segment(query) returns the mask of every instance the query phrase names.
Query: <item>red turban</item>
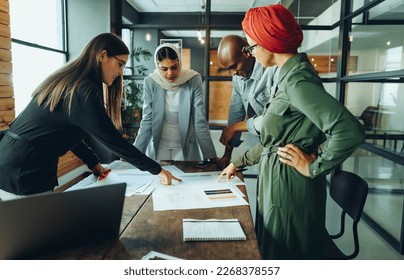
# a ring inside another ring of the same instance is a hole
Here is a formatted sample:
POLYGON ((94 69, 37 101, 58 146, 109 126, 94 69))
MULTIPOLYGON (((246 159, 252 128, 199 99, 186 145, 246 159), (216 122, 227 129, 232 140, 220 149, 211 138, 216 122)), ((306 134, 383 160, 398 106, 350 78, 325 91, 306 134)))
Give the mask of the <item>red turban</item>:
POLYGON ((303 39, 303 34, 301 29, 291 12, 280 4, 279 4, 262 7, 250 8, 246 13, 242 23, 242 27, 246 34, 258 44, 271 52, 278 53, 295 53, 301 44, 303 39))

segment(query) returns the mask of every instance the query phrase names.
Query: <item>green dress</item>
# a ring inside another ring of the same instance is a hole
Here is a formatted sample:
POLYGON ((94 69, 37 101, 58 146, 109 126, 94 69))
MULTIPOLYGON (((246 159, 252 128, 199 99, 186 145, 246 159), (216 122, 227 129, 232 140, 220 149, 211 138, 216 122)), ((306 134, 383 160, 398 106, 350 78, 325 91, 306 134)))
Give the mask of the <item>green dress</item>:
POLYGON ((305 53, 300 53, 289 59, 282 67, 279 74, 278 87, 263 117, 260 139, 260 143, 233 162, 236 167, 259 163, 256 231, 263 259, 324 259, 326 190, 326 175, 345 160, 364 140, 365 133, 363 127, 351 113, 339 102, 326 92, 319 77, 310 63, 305 53), (295 144, 307 153, 318 152, 318 157, 309 167, 311 177, 306 177, 293 168, 280 162, 276 153, 278 147, 283 146, 290 143, 295 144), (319 146, 324 143, 323 147, 320 151, 319 146))

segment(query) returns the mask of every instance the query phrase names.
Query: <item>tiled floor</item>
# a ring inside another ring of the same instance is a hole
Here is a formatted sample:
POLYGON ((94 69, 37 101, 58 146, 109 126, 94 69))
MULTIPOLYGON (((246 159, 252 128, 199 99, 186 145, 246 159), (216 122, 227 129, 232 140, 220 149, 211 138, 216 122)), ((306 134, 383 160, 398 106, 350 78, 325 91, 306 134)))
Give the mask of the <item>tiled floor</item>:
MULTIPOLYGON (((404 168, 401 166, 380 158, 364 151, 360 151, 344 163, 343 169, 353 171, 364 178, 368 182, 370 189, 368 197, 363 210, 399 240, 403 212, 404 184, 404 168)), ((356 259, 361 260, 404 260, 404 255, 402 255, 395 249, 372 228, 365 221, 361 220, 358 226, 360 248, 360 252, 356 259)), ((326 226, 330 233, 335 233, 339 230, 340 209, 330 197, 327 200, 326 226)), ((346 253, 351 253, 353 248, 352 227, 349 219, 347 219, 347 226, 345 235, 336 242, 339 247, 346 253)), ((247 190, 250 201, 253 219, 255 215, 256 179, 245 179, 247 190)), ((219 157, 222 156, 224 149, 218 141, 221 131, 212 131, 212 137, 215 143, 219 143, 216 147, 219 157)), ((249 139, 239 148, 234 150, 233 155, 243 153, 248 146, 249 139)), ((256 173, 255 167, 250 168, 246 173, 256 173)))

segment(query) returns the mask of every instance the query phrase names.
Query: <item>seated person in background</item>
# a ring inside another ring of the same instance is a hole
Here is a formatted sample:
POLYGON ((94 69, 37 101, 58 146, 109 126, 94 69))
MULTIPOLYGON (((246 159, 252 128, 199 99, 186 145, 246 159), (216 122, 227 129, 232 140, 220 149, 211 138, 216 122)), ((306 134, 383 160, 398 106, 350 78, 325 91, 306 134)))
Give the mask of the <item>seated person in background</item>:
POLYGON ((197 161, 205 159, 216 160, 216 152, 211 138, 209 126, 204 111, 202 82, 200 74, 192 70, 182 69, 181 57, 177 48, 173 45, 167 43, 159 46, 155 51, 154 58, 156 68, 152 74, 144 79, 144 101, 142 118, 137 136, 134 143, 137 148, 155 160, 184 160, 197 161))
POLYGON ((248 42, 242 37, 235 35, 228 35, 223 38, 220 43, 217 52, 218 60, 222 66, 234 72, 232 83, 233 87, 231 100, 228 117, 228 126, 223 131, 220 138, 220 142, 225 146, 225 150, 224 154, 218 163, 218 167, 225 168, 230 162, 233 148, 240 145, 241 132, 249 132, 258 136, 261 117, 257 117, 262 114, 276 86, 275 81, 276 67, 271 67, 265 68, 259 63, 255 59, 248 50, 248 42))
POLYGON ((99 35, 89 42, 82 52, 79 57, 65 65, 45 79, 33 92, 31 101, 21 113, 10 125, 0 142, 0 197, 4 200, 17 198, 23 196, 52 191, 58 185, 57 170, 59 157, 64 155, 69 149, 84 162, 95 175, 105 175, 109 170, 102 167, 98 158, 83 140, 88 134, 93 136, 115 154, 142 170, 160 176, 162 184, 171 184, 173 179, 179 180, 169 172, 161 168, 159 164, 145 155, 125 140, 117 129, 122 129, 121 115, 122 81, 122 72, 128 58, 129 50, 121 39, 112 33, 105 33, 99 35))

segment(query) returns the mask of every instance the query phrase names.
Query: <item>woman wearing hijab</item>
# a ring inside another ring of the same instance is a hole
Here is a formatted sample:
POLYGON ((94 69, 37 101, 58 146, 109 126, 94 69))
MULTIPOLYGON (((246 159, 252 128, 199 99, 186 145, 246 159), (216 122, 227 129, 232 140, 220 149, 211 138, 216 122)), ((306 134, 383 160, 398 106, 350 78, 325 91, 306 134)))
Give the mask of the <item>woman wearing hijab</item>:
POLYGON ((279 75, 278 86, 263 118, 259 144, 229 165, 220 176, 234 176, 236 168, 246 165, 252 165, 259 162, 259 171, 256 231, 263 259, 324 259, 325 239, 326 175, 343 162, 364 140, 365 133, 363 127, 343 105, 326 92, 318 75, 310 63, 306 54, 297 51, 303 39, 303 33, 291 12, 280 5, 265 6, 248 10, 242 23, 250 46, 249 50, 264 67, 279 66, 279 75), (317 149, 322 144, 326 145, 322 151, 317 149), (325 144, 327 134, 330 138, 325 144))
POLYGON ((178 160, 197 161, 205 159, 216 159, 216 152, 211 137, 208 123, 204 113, 202 82, 200 74, 192 70, 182 69, 181 57, 178 50, 174 45, 166 43, 159 46, 156 50, 154 56, 156 68, 152 74, 144 79, 144 95, 143 116, 140 124, 140 128, 134 144, 139 150, 156 160, 178 160))
POLYGON ((115 154, 142 170, 147 171, 160 177, 163 184, 171 184, 172 180, 180 180, 167 171, 161 168, 159 164, 142 153, 125 140, 118 130, 122 128, 121 120, 122 74, 130 51, 119 37, 111 33, 103 33, 92 39, 83 50, 79 57, 65 65, 45 79, 33 92, 31 101, 24 110, 10 125, 0 142, 0 197, 4 200, 13 199, 28 195, 51 191, 58 185, 57 176, 58 158, 70 150, 81 159, 95 175, 103 176, 110 171, 103 168, 94 152, 87 146, 83 139, 88 135, 93 136, 115 154))

